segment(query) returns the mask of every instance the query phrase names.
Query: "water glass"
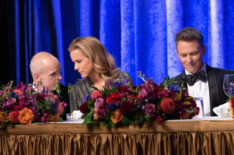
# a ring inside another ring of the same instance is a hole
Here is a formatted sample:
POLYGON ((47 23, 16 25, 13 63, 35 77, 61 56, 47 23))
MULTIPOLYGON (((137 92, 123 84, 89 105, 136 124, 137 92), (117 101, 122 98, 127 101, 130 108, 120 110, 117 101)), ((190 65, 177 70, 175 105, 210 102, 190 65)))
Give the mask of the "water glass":
POLYGON ((198 115, 194 117, 196 118, 200 118, 204 117, 204 109, 203 98, 201 97, 195 97, 192 99, 194 99, 197 105, 197 108, 198 106, 200 110, 198 115))

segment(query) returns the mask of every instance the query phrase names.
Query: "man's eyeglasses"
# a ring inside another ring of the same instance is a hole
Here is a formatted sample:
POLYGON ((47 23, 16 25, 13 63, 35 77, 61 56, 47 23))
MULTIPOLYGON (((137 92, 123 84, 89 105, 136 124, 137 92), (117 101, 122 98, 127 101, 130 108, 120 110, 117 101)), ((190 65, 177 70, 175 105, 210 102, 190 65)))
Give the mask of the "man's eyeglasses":
POLYGON ((60 76, 64 73, 63 72, 61 69, 60 71, 56 72, 50 74, 51 77, 55 77, 60 76))

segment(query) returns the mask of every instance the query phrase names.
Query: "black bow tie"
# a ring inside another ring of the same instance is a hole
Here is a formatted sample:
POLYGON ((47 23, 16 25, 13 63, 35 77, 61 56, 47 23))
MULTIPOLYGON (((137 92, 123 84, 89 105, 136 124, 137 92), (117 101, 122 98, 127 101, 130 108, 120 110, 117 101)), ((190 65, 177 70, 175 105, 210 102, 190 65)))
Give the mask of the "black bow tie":
POLYGON ((203 71, 200 72, 193 75, 186 75, 186 79, 187 83, 191 86, 194 85, 195 82, 199 80, 204 81, 202 82, 206 82, 207 78, 206 75, 207 74, 203 71))

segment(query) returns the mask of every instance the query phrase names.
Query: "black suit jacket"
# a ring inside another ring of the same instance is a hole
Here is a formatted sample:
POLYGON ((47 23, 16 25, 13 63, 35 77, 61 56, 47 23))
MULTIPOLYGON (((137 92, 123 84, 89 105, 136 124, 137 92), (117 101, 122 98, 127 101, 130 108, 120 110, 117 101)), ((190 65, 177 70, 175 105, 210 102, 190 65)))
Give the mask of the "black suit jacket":
MULTIPOLYGON (((223 82, 224 74, 234 74, 234 71, 230 70, 228 70, 216 68, 211 67, 207 65, 207 74, 208 82, 210 97, 210 112, 211 116, 215 116, 214 111, 213 113, 213 108, 218 106, 226 102, 227 102, 228 96, 226 96, 223 90, 223 82)), ((187 84, 185 76, 185 70, 184 72, 176 77, 175 76, 175 80, 183 82, 185 87, 187 87, 187 84)))
POLYGON ((63 85, 60 85, 60 89, 61 89, 60 95, 55 91, 52 92, 57 95, 59 96, 60 102, 61 101, 63 101, 67 103, 67 105, 68 106, 64 107, 64 110, 62 114, 60 116, 64 119, 62 120, 66 120, 66 113, 70 113, 70 104, 68 92, 68 87, 63 85))

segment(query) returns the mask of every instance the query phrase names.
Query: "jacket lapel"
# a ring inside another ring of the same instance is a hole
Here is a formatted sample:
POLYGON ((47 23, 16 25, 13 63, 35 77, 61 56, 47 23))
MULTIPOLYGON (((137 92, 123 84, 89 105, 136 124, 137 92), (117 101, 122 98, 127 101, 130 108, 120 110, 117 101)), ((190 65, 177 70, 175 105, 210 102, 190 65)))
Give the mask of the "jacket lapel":
POLYGON ((212 68, 207 65, 207 69, 208 83, 209 87, 210 101, 210 108, 211 116, 213 116, 214 115, 213 110, 213 108, 219 105, 219 103, 221 103, 220 99, 219 95, 220 97, 219 93, 218 82, 216 78, 215 72, 213 72, 212 68))
POLYGON ((183 82, 184 87, 187 88, 186 76, 185 71, 181 74, 181 78, 180 76, 182 82, 183 82))

